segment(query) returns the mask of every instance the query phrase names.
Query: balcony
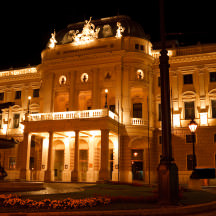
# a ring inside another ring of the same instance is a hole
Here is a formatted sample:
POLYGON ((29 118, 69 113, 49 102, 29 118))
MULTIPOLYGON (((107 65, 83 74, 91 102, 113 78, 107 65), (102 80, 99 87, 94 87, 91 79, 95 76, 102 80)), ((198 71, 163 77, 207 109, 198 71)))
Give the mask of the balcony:
MULTIPOLYGON (((94 118, 109 117, 114 120, 117 121, 118 121, 118 115, 107 109, 99 109, 95 110, 92 110, 76 111, 60 112, 44 113, 30 114, 28 118, 28 121, 34 121, 53 120, 57 120, 76 119, 81 119, 94 118)), ((137 126, 135 125, 143 126, 147 126, 147 121, 146 121, 142 118, 131 118, 131 125, 137 126)))
POLYGON ((109 117, 112 119, 116 121, 118 121, 118 115, 117 115, 109 110, 107 109, 99 109, 95 110, 92 110, 76 111, 60 112, 44 113, 30 114, 28 118, 28 121, 34 121, 53 120, 60 120, 73 119, 77 119, 96 118, 109 117))
POLYGON ((145 126, 149 125, 148 124, 148 121, 146 121, 142 118, 132 118, 131 121, 131 125, 145 126))

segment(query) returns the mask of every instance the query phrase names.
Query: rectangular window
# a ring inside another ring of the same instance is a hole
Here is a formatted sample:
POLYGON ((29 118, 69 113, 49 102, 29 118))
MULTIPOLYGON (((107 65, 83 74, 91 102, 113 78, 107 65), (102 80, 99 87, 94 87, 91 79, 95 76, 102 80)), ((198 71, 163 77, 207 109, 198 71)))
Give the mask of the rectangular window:
POLYGON ((216 100, 212 100, 211 102, 212 114, 212 118, 216 118, 216 100))
POLYGON ((21 91, 16 91, 15 94, 15 99, 21 99, 21 91))
POLYGON ((216 134, 214 134, 214 141, 216 144, 216 134))
POLYGON ((195 117, 194 102, 185 102, 184 106, 185 104, 185 120, 193 119, 195 117))
POLYGON ((2 127, 2 114, 0 112, 0 130, 2 127))
POLYGON ((33 95, 34 99, 35 97, 39 97, 39 90, 41 89, 34 89, 33 91, 33 95))
POLYGON ((210 72, 210 82, 216 82, 216 72, 210 72))
POLYGON ((20 116, 20 114, 14 114, 13 119, 13 128, 19 128, 20 116))
POLYGON ((133 118, 142 118, 142 103, 136 103, 134 104, 133 105, 133 118))
POLYGON ((160 134, 159 139, 159 144, 162 144, 162 136, 160 134))
POLYGON ((109 110, 113 112, 114 114, 115 112, 115 105, 109 105, 109 110))
POLYGON ((215 169, 216 167, 216 153, 215 155, 215 169))
POLYGON ((161 104, 159 104, 158 107, 158 120, 161 121, 162 121, 162 115, 161 104))
POLYGON ((14 157, 9 157, 9 169, 16 169, 16 158, 14 157))
POLYGON ((192 74, 186 74, 188 75, 183 75, 184 84, 193 84, 193 78, 192 74))
POLYGON ((161 79, 162 78, 158 77, 158 87, 161 87, 161 79))
POLYGON ((187 155, 187 170, 193 170, 193 155, 187 155))
POLYGON ((186 135, 186 143, 193 143, 193 136, 194 136, 194 141, 196 144, 196 136, 194 135, 190 135, 186 135))
POLYGON ((135 49, 139 50, 137 49, 139 49, 139 44, 135 44, 135 49))
POLYGON ((29 169, 32 170, 34 169, 34 166, 35 162, 34 157, 30 157, 29 169))
POLYGON ((3 101, 4 99, 4 92, 1 92, 0 95, 0 101, 3 101))

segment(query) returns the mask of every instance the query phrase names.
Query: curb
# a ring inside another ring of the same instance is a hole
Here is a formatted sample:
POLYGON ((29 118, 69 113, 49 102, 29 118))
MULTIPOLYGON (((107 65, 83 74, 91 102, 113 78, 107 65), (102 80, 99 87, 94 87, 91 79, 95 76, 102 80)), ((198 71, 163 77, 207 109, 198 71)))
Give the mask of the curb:
POLYGON ((143 216, 141 215, 147 216, 170 215, 183 215, 199 213, 204 212, 210 212, 216 210, 216 201, 213 202, 196 205, 192 205, 184 207, 172 207, 166 206, 156 209, 144 209, 130 210, 126 210, 94 211, 81 211, 61 212, 22 212, 4 213, 0 213, 1 216, 56 216, 60 215, 65 216, 74 216, 74 215, 78 216, 82 216, 86 215, 91 216, 106 216, 113 215, 117 216, 121 215, 136 216, 143 216))

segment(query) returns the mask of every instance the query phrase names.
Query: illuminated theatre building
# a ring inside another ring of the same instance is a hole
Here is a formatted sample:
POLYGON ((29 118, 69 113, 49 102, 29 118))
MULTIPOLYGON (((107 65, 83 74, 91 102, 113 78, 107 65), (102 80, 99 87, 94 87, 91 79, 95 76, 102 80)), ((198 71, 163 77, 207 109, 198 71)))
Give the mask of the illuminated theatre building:
MULTIPOLYGON (((153 50, 152 45, 140 25, 125 16, 119 16, 97 20, 91 20, 71 25, 57 33, 53 33, 46 49, 41 52, 42 61, 38 66, 0 72, 0 76, 1 138, 8 139, 12 138, 19 143, 9 146, 2 146, 0 150, 0 161, 8 173, 7 179, 18 179, 39 181, 90 182, 104 181, 108 180, 126 182, 140 180, 153 183, 157 182, 157 167, 159 163, 162 149, 161 142, 161 120, 159 62, 159 50, 153 50)), ((192 170, 192 141, 188 125, 194 113, 198 126, 195 143, 197 162, 197 167, 215 168, 216 142, 216 44, 181 47, 174 47, 169 49, 171 99, 173 155, 179 169, 179 177, 180 183, 187 183, 192 170)))

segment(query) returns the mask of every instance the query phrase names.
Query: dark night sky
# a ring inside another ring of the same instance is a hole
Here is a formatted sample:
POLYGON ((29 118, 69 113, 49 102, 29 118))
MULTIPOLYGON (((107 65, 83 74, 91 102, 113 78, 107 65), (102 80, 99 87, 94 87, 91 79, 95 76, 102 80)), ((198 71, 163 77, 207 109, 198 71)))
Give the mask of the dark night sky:
MULTIPOLYGON (((87 1, 88 3, 81 1, 75 2, 74 0, 68 1, 42 1, 38 0, 24 1, 19 0, 15 3, 11 1, 4 1, 7 3, 1 4, 0 23, 0 34, 1 48, 0 71, 12 67, 24 67, 28 65, 36 65, 40 63, 40 54, 48 41, 51 33, 55 28, 57 32, 61 29, 65 28, 68 24, 83 21, 92 16, 92 19, 97 19, 105 17, 114 16, 118 14, 123 15, 127 15, 142 25, 146 34, 149 34, 152 42, 160 41, 159 28, 159 0, 145 0, 139 1, 135 0, 125 1, 98 1, 87 1)), ((185 33, 182 35, 168 36, 168 39, 178 39, 181 45, 195 44, 199 41, 202 43, 216 42, 216 35, 215 12, 214 1, 210 0, 203 1, 193 0, 165 0, 165 15, 166 31, 169 33, 185 33)))

